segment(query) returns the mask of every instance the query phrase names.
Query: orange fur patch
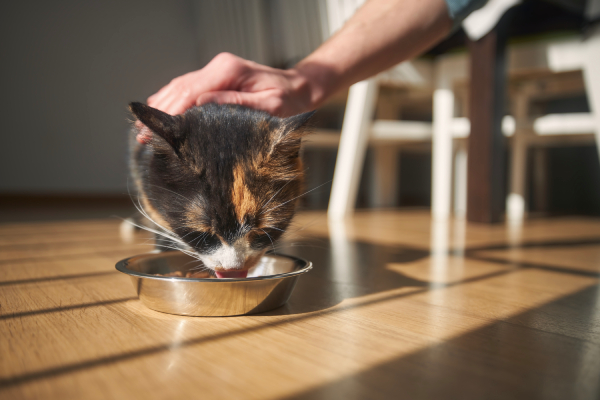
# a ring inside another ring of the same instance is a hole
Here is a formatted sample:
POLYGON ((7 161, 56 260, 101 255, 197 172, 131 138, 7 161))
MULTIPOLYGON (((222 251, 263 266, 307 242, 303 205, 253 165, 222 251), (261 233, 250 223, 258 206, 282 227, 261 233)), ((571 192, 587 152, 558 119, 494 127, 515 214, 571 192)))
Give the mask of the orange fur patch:
POLYGON ((140 196, 144 211, 147 212, 150 217, 164 228, 172 232, 172 229, 170 225, 167 221, 163 219, 159 212, 155 209, 147 198, 144 192, 140 196))
POLYGON ((199 232, 209 232, 214 234, 213 230, 211 226, 206 224, 205 220, 204 209, 198 205, 192 204, 188 210, 184 213, 185 225, 189 228, 199 232))
POLYGON ((269 124, 267 120, 263 118, 262 120, 258 122, 257 127, 257 129, 261 131, 266 132, 269 130, 269 124))
POLYGON ((234 178, 232 190, 232 202, 234 206, 236 214, 240 223, 243 223, 244 217, 248 214, 255 214, 257 211, 258 205, 256 200, 246 185, 244 168, 242 164, 238 164, 233 171, 234 178))

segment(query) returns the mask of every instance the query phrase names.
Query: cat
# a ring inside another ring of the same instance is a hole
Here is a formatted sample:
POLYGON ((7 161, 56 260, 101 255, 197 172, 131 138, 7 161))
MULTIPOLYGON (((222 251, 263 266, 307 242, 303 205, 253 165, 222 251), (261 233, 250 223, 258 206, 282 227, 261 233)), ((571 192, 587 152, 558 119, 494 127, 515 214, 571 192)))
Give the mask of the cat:
POLYGON ((219 278, 246 277, 247 272, 277 241, 287 229, 295 213, 297 198, 301 195, 304 173, 299 153, 302 137, 311 131, 308 122, 314 111, 287 118, 278 118, 263 112, 236 105, 220 105, 212 103, 190 109, 181 115, 172 116, 141 103, 130 103, 130 110, 135 118, 152 132, 145 144, 134 140, 140 131, 139 123, 132 128, 130 142, 130 170, 136 193, 135 201, 138 209, 152 224, 145 228, 155 233, 157 249, 177 249, 198 259, 219 278))

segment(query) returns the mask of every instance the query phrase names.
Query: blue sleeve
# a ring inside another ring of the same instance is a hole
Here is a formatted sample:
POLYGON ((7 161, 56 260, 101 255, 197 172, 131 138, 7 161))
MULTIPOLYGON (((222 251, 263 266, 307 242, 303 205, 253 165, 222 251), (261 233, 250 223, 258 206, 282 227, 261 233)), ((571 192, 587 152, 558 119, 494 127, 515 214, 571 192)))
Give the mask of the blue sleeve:
POLYGON ((487 0, 445 0, 448 8, 449 15, 452 19, 455 27, 459 25, 470 13, 481 7, 487 3, 487 0))

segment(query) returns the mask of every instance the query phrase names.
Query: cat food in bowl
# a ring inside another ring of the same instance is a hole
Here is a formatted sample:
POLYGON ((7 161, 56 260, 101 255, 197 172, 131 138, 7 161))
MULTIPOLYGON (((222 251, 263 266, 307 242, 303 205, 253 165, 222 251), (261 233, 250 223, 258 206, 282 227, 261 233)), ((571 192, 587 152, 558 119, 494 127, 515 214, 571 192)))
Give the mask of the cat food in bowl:
POLYGON ((285 304, 289 298, 299 276, 307 272, 312 268, 312 264, 305 260, 287 255, 267 254, 262 257, 256 266, 250 269, 246 278, 217 279, 210 272, 197 270, 199 261, 183 253, 176 251, 167 252, 142 254, 119 261, 116 265, 117 270, 130 276, 139 298, 150 309, 166 313, 193 316, 229 316, 251 314, 269 311, 285 304))

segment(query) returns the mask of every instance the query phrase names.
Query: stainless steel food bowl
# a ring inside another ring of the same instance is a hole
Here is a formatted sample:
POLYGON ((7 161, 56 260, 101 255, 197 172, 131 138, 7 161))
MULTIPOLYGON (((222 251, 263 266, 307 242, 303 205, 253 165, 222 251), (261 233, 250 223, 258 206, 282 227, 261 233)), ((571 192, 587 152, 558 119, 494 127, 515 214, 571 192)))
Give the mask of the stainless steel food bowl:
POLYGON ((257 265, 249 270, 247 278, 220 279, 216 278, 190 278, 157 276, 153 274, 166 274, 178 271, 187 272, 193 264, 197 268, 198 261, 178 251, 142 254, 119 261, 116 265, 117 270, 129 275, 140 299, 150 309, 166 313, 193 316, 230 316, 259 313, 274 309, 286 303, 290 296, 299 276, 309 271, 312 267, 311 263, 302 259, 285 255, 267 254, 263 256, 257 265))

